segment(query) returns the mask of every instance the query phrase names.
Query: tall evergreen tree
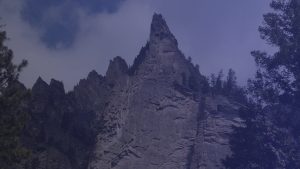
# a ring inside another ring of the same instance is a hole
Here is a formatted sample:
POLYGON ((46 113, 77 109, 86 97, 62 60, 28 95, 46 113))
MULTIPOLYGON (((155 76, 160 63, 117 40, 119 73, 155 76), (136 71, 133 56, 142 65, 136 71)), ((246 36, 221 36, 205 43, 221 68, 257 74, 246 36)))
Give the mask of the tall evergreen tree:
POLYGON ((236 87, 237 87, 237 83, 236 81, 237 79, 235 73, 233 69, 229 69, 227 76, 227 78, 224 85, 224 91, 226 95, 227 95, 231 94, 236 87))
POLYGON ((279 50, 273 54, 269 54, 259 51, 253 51, 252 53, 259 68, 257 74, 257 78, 251 81, 251 90, 256 94, 259 99, 267 105, 279 105, 279 108, 273 113, 275 116, 274 123, 280 127, 288 129, 295 138, 297 140, 299 140, 300 118, 300 50, 300 0, 274 0, 270 3, 274 11, 265 15, 264 16, 264 25, 259 28, 260 33, 262 38, 277 49, 279 50), (289 107, 290 110, 282 107, 289 107))
MULTIPOLYGON (((264 25, 258 28, 261 35, 261 37, 274 47, 275 47, 279 50, 273 54, 267 54, 266 52, 258 51, 253 51, 252 53, 259 68, 259 73, 261 73, 261 79, 263 87, 275 93, 280 92, 281 94, 277 96, 284 96, 290 95, 292 97, 290 101, 294 102, 299 98, 300 86, 300 14, 300 0, 272 0, 271 6, 275 11, 264 15, 264 25)), ((269 100, 268 96, 261 98, 272 103, 280 101, 278 97, 277 100, 269 100)))
POLYGON ((276 154, 273 153, 273 147, 268 144, 264 144, 271 138, 265 125, 265 119, 257 113, 257 109, 259 109, 254 103, 249 104, 245 107, 240 109, 240 116, 244 121, 243 126, 235 127, 232 134, 232 138, 230 140, 231 149, 233 153, 231 157, 227 157, 224 161, 225 167, 229 169, 271 169, 282 168, 277 162, 276 154))
POLYGON ((253 168, 300 168, 299 140, 300 118, 300 29, 300 0, 273 0, 270 5, 273 11, 264 15, 264 23, 259 29, 261 38, 265 40, 277 50, 277 52, 270 54, 260 51, 254 51, 251 53, 254 58, 258 68, 255 78, 249 81, 248 90, 255 106, 247 113, 250 115, 242 117, 245 121, 245 126, 236 128, 234 133, 231 139, 232 145, 233 156, 226 159, 225 163, 228 168, 242 168, 251 165, 257 165, 253 168), (242 141, 248 137, 252 138, 256 146, 252 147, 242 141), (252 130, 253 126, 259 126, 256 130, 252 130), (265 160, 261 163, 261 159, 265 160), (248 152, 243 154, 242 152, 248 152))
POLYGON ((221 70, 221 72, 220 70, 216 79, 215 89, 218 94, 221 94, 223 89, 223 79, 224 73, 223 75, 223 70, 221 70))
POLYGON ((21 64, 17 65, 12 62, 13 56, 13 52, 8 47, 4 45, 4 41, 7 40, 5 31, 0 31, 0 168, 5 169, 16 168, 16 164, 25 156, 27 155, 28 151, 21 146, 20 139, 20 133, 24 124, 26 115, 23 111, 23 101, 25 97, 27 97, 28 93, 24 87, 17 81, 19 74, 23 67, 27 66, 27 61, 23 60, 21 64))

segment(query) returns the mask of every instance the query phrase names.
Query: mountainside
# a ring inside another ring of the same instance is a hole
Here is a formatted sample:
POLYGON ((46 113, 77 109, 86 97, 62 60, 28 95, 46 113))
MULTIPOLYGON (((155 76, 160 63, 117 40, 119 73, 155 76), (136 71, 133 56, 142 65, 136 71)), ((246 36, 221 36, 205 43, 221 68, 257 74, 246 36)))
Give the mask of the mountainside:
POLYGON ((115 57, 110 63, 105 76, 101 76, 94 71, 90 72, 87 78, 80 81, 73 91, 65 93, 62 83, 52 79, 49 85, 39 78, 33 87, 30 102, 30 120, 23 133, 23 143, 32 150, 32 157, 24 163, 24 168, 29 169, 134 169, 200 169, 223 168, 221 160, 231 153, 228 141, 228 137, 232 130, 232 125, 237 126, 243 124, 238 116, 238 110, 241 105, 234 100, 221 95, 215 95, 210 92, 207 80, 199 71, 197 66, 193 65, 178 48, 178 44, 162 16, 158 14, 154 14, 151 26, 149 41, 141 50, 131 67, 120 57, 115 57))

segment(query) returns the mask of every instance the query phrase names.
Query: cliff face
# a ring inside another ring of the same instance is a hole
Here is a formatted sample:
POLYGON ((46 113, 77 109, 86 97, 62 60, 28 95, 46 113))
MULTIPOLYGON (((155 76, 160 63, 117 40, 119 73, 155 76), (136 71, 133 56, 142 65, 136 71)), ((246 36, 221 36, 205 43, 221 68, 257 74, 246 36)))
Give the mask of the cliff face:
POLYGON ((205 77, 201 75, 197 67, 192 64, 181 52, 178 48, 177 41, 161 15, 155 14, 152 21, 149 41, 141 50, 130 69, 121 57, 117 57, 112 60, 105 76, 98 75, 95 71, 91 72, 86 79, 81 80, 74 90, 65 94, 62 83, 54 80, 48 85, 42 79, 38 79, 32 90, 31 106, 30 111, 31 119, 25 130, 24 142, 34 150, 34 155, 26 164, 28 168, 75 169, 138 169, 142 168, 149 169, 181 169, 222 168, 221 159, 230 154, 228 142, 228 135, 231 131, 231 125, 241 125, 237 113, 239 105, 222 96, 211 96, 208 91, 208 85, 205 77))
POLYGON ((90 164, 90 168, 186 168, 188 159, 197 131, 197 123, 198 119, 201 115, 200 108, 201 98, 196 98, 197 93, 191 90, 188 85, 188 80, 192 73, 197 73, 193 65, 189 63, 178 49, 176 40, 169 30, 165 22, 160 15, 154 15, 153 21, 151 27, 150 40, 137 59, 143 60, 136 67, 132 76, 127 76, 125 85, 120 87, 116 95, 112 97, 110 105, 106 109, 104 114, 110 116, 114 115, 114 118, 108 117, 110 121, 106 125, 110 126, 111 132, 103 134, 99 132, 93 158, 90 164), (182 88, 183 92, 175 88, 182 88))
MULTIPOLYGON (((65 95, 63 84, 60 82, 52 79, 49 85, 39 78, 32 89, 31 95, 29 112, 30 116, 28 124, 25 126, 25 130, 23 134, 23 141, 25 145, 31 149, 32 153, 31 157, 24 164, 25 168, 33 169, 38 168, 44 169, 48 168, 63 169, 82 169, 87 167, 88 159, 94 140, 96 128, 94 118, 95 114, 90 110, 82 108, 80 104, 78 104, 74 92, 65 95)), ((88 103, 88 99, 87 101, 83 103, 88 103)))

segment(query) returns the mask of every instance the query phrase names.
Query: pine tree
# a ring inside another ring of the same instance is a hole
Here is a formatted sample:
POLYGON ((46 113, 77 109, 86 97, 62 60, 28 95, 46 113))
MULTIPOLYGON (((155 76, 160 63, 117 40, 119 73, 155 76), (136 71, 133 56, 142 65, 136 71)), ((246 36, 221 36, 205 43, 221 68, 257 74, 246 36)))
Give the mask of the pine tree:
MULTIPOLYGON (((279 50, 273 54, 269 54, 259 51, 253 51, 252 53, 259 68, 257 74, 257 78, 250 82, 252 90, 263 103, 269 106, 277 106, 276 110, 274 109, 272 113, 273 119, 273 123, 287 133, 293 136, 292 140, 296 140, 300 144, 300 136, 299 132, 300 126, 300 50, 300 0, 273 0, 271 3, 271 8, 275 11, 264 15, 264 25, 259 28, 260 33, 262 38, 277 49, 279 50)), ((292 144, 279 147, 290 157, 286 159, 286 165, 295 168, 300 168, 300 158, 295 151, 300 151, 300 145, 294 144, 292 144)), ((282 146, 286 142, 290 142, 288 137, 286 140, 282 140, 282 146)), ((277 138, 278 140, 282 138, 277 138)))
POLYGON ((233 91, 234 90, 237 88, 237 81, 236 83, 237 78, 234 71, 232 70, 234 69, 229 69, 227 76, 227 78, 224 85, 224 92, 226 95, 230 95, 233 91))
POLYGON ((7 40, 6 33, 5 31, 0 31, 0 163, 1 169, 16 168, 16 164, 24 157, 28 155, 28 151, 24 148, 22 146, 20 142, 20 133, 24 125, 26 117, 26 113, 23 112, 24 103, 24 99, 28 96, 28 93, 23 85, 17 81, 19 74, 23 67, 27 66, 27 61, 23 60, 21 64, 16 65, 12 62, 13 56, 13 52, 4 45, 4 41, 7 40))
POLYGON ((298 103, 300 94, 300 24, 300 0, 273 0, 270 5, 275 11, 264 15, 264 25, 258 28, 262 38, 279 50, 273 54, 267 54, 266 52, 258 51, 253 51, 252 53, 259 68, 259 72, 261 75, 260 79, 264 89, 276 94, 277 97, 270 100, 267 96, 262 98, 264 101, 272 103, 279 103, 281 97, 289 97, 292 103, 298 103))
POLYGON ((261 37, 278 50, 275 54, 270 54, 260 51, 254 51, 251 53, 254 58, 258 68, 255 78, 249 81, 248 89, 248 93, 251 97, 254 105, 251 111, 246 112, 247 116, 241 116, 245 121, 245 127, 234 128, 234 134, 231 139, 233 155, 225 160, 224 163, 227 168, 300 168, 299 144, 300 114, 300 43, 300 0, 273 0, 270 5, 273 11, 264 15, 264 24, 259 29, 261 37), (248 141, 243 138, 247 138, 257 146, 250 147, 248 141), (259 126, 254 128, 254 131, 252 126, 259 126))
POLYGON ((216 82, 215 87, 216 93, 221 94, 222 94, 223 90, 223 76, 224 78, 223 70, 221 70, 221 72, 220 70, 216 79, 216 82))
POLYGON ((273 147, 268 144, 266 144, 270 138, 270 134, 269 134, 266 126, 265 125, 265 119, 259 115, 257 110, 259 109, 254 103, 250 103, 245 107, 240 109, 240 116, 244 121, 243 126, 233 127, 233 132, 231 135, 230 143, 231 149, 233 153, 232 156, 226 158, 223 162, 226 168, 231 169, 275 169, 281 167, 277 161, 276 154, 273 153, 273 147))

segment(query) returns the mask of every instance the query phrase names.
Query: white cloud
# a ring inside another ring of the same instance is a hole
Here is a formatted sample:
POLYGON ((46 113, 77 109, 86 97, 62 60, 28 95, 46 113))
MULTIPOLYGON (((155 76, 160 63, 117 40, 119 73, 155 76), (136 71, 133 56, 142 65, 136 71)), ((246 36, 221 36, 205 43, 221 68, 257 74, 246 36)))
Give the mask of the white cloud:
POLYGON ((21 80, 26 86, 31 87, 39 75, 48 82, 53 78, 63 81, 67 90, 70 90, 81 78, 85 78, 89 71, 95 69, 100 73, 105 74, 109 60, 118 55, 123 57, 130 61, 137 55, 142 45, 145 44, 148 37, 150 21, 152 15, 152 11, 146 3, 137 3, 133 1, 129 1, 123 4, 117 13, 111 14, 105 13, 89 16, 79 9, 78 12, 81 16, 80 21, 81 28, 72 47, 65 50, 49 50, 39 39, 39 34, 37 30, 33 30, 30 26, 21 19, 19 13, 21 5, 21 1, 11 1, 7 0, 0 3, 0 16, 3 16, 3 22, 7 25, 5 28, 11 41, 7 41, 7 45, 15 52, 15 61, 18 62, 22 59, 28 59, 29 65, 24 70, 21 75, 21 80))

